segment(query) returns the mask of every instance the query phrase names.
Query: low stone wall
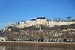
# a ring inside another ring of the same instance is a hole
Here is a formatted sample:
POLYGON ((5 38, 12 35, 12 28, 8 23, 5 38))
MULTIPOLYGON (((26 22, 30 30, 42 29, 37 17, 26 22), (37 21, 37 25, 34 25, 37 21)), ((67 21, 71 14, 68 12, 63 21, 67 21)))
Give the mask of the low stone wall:
POLYGON ((32 47, 30 46, 37 47, 73 47, 74 48, 75 47, 75 43, 71 43, 61 42, 60 43, 56 42, 14 42, 10 41, 12 42, 0 42, 0 46, 25 46, 32 47))

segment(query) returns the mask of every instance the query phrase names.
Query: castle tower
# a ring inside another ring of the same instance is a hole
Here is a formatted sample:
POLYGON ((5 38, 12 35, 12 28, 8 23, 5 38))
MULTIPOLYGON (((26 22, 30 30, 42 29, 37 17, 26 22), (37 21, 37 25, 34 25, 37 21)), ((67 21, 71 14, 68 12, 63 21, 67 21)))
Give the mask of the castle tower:
POLYGON ((24 28, 25 24, 25 22, 24 21, 20 21, 18 24, 19 29, 20 28, 24 28))
POLYGON ((9 20, 8 25, 9 26, 13 25, 12 24, 9 20))

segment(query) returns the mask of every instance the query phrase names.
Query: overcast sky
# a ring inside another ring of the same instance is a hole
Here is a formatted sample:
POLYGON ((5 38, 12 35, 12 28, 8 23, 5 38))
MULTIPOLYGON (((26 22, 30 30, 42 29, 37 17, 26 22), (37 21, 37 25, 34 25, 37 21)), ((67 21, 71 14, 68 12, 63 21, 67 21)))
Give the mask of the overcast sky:
POLYGON ((15 23, 22 20, 26 20, 24 21, 29 20, 31 19, 34 18, 41 16, 44 16, 50 19, 59 17, 64 18, 68 17, 66 16, 71 16, 75 18, 75 0, 0 0, 0 29, 1 29, 5 26, 7 26, 8 22, 8 21, 12 21, 10 22, 17 24, 15 23))

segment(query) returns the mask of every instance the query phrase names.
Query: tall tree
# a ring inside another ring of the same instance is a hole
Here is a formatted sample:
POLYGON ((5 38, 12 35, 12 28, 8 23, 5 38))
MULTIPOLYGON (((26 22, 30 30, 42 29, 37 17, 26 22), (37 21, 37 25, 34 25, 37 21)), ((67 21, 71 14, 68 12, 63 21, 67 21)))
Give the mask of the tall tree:
POLYGON ((72 21, 72 17, 70 16, 68 16, 67 19, 68 23, 70 21, 72 21))

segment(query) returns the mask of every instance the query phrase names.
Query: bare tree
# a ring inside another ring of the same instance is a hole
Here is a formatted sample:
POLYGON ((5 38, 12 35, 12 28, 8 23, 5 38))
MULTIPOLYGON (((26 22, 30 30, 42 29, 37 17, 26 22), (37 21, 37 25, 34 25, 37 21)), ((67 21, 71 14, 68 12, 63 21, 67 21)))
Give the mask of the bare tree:
POLYGON ((72 21, 72 17, 70 16, 68 16, 67 19, 68 23, 70 21, 72 21))

